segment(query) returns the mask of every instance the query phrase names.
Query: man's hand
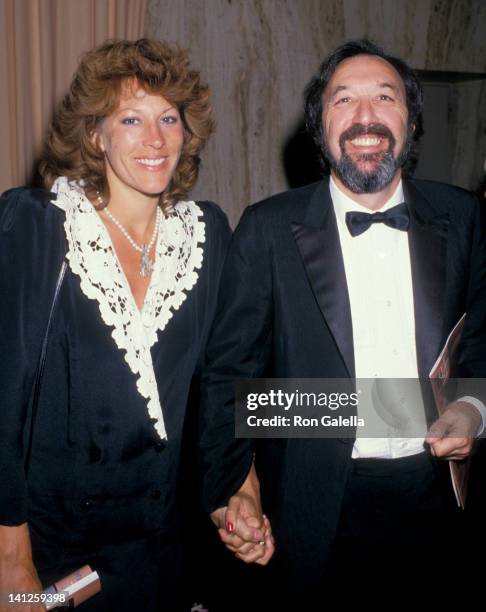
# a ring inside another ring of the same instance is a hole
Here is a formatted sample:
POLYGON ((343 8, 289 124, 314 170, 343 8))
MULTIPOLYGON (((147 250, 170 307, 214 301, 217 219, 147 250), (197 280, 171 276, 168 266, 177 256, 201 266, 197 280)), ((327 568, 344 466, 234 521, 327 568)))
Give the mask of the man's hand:
POLYGON ((442 458, 456 460, 462 460, 466 458, 471 454, 477 434, 482 422, 480 413, 473 405, 462 401, 457 401, 451 403, 437 421, 434 422, 430 428, 427 436, 424 441, 430 445, 432 455, 442 458))
POLYGON ((247 563, 256 563, 262 565, 266 565, 274 553, 274 541, 271 531, 271 526, 267 517, 262 514, 259 490, 259 482, 253 465, 247 478, 237 493, 230 498, 227 506, 218 509, 211 514, 211 518, 217 527, 220 538, 229 550, 234 553, 237 558, 247 563))

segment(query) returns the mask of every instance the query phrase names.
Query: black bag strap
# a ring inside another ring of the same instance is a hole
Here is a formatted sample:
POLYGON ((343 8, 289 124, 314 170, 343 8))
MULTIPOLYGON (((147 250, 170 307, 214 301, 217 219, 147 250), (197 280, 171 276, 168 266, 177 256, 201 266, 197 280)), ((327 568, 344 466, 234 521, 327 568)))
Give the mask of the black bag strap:
POLYGON ((38 364, 33 387, 31 410, 31 415, 29 431, 29 436, 27 442, 25 460, 25 473, 27 474, 29 465, 32 446, 32 440, 42 381, 46 357, 48 341, 53 315, 67 267, 67 262, 63 260, 59 273, 49 314, 46 329, 43 340, 38 364))

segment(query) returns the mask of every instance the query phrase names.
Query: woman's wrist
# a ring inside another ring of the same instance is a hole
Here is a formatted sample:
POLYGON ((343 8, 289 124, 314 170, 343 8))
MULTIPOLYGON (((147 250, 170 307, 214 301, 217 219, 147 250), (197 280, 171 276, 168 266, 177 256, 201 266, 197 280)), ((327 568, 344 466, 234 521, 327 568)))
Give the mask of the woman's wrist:
POLYGON ((28 523, 17 526, 10 526, 0 525, 0 561, 5 563, 24 565, 32 565, 32 553, 28 523))

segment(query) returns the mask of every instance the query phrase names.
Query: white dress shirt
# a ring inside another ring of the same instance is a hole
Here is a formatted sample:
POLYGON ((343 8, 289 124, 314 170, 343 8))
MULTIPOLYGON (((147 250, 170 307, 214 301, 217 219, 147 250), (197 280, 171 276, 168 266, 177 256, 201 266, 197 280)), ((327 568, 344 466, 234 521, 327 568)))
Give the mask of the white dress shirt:
MULTIPOLYGON (((415 338, 415 317, 410 256, 407 232, 391 228, 382 223, 374 223, 363 234, 353 237, 345 224, 345 216, 348 211, 374 212, 359 204, 342 192, 331 177, 330 190, 336 217, 343 258, 351 311, 356 379, 382 378, 387 379, 418 379, 418 371, 415 338)), ((393 437, 381 438, 359 438, 359 430, 352 454, 353 458, 397 458, 424 452, 424 437, 402 438, 393 437)), ((394 193, 380 210, 382 212, 405 201, 401 180, 394 193)), ((486 415, 482 404, 473 398, 461 398, 473 403, 480 410, 484 423, 486 415)), ((422 404, 419 411, 422 418, 425 432, 425 412, 422 404)))

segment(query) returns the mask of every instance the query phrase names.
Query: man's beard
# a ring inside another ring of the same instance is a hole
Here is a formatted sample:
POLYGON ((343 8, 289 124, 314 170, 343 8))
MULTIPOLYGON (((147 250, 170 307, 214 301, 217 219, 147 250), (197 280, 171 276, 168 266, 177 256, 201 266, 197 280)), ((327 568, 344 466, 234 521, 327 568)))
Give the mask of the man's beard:
POLYGON ((413 131, 410 125, 407 131, 407 139, 400 153, 396 159, 393 152, 396 142, 394 136, 388 128, 382 124, 371 124, 367 126, 360 124, 355 124, 341 134, 339 141, 341 156, 339 160, 335 160, 324 139, 323 152, 332 169, 343 184, 355 193, 375 193, 380 191, 390 184, 399 168, 403 166, 407 159, 413 144, 413 131), (368 153, 356 154, 353 158, 345 152, 345 142, 364 135, 373 135, 388 138, 388 148, 384 151, 380 151, 376 153, 368 153), (369 162, 374 163, 374 169, 367 171, 361 171, 358 162, 369 162))

